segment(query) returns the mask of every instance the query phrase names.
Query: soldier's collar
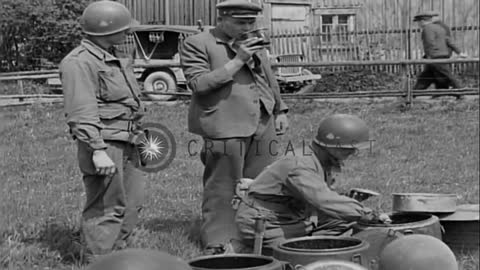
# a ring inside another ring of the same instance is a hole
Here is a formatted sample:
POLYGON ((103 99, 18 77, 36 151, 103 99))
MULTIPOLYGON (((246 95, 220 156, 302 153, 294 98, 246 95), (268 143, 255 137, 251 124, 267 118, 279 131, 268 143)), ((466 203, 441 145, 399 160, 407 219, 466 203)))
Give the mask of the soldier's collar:
POLYGON ((101 60, 108 61, 119 60, 115 56, 111 54, 90 40, 84 38, 81 42, 82 46, 84 46, 88 51, 101 60))

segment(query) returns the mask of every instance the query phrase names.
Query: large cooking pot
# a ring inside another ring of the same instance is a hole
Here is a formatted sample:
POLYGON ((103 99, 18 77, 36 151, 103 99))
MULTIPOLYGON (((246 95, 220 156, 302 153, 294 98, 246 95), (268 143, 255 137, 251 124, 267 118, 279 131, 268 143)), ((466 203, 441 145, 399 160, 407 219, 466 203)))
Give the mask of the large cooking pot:
POLYGON ((434 213, 450 213, 455 212, 456 208, 457 194, 446 194, 424 193, 392 193, 393 199, 392 212, 411 212, 434 213))
POLYGON ((435 237, 441 240, 442 238, 441 226, 438 217, 431 214, 425 213, 390 213, 389 216, 392 221, 390 224, 387 224, 375 222, 370 223, 361 221, 354 225, 353 230, 353 234, 358 232, 375 228, 381 228, 387 231, 391 230, 396 231, 403 233, 414 233, 430 235, 435 237))
POLYGON ((444 229, 442 237, 443 241, 453 250, 456 252, 460 252, 470 250, 474 251, 479 249, 480 241, 480 222, 479 211, 480 209, 479 204, 466 204, 458 206, 454 214, 439 215, 440 223, 444 229))
POLYGON ((240 254, 224 254, 220 255, 206 256, 199 257, 189 261, 189 264, 193 270, 227 270, 225 269, 234 270, 242 270, 240 269, 249 270, 281 270, 292 269, 288 264, 279 261, 273 258, 265 256, 260 255, 240 254))
POLYGON ((308 237, 303 237, 288 239, 273 247, 273 257, 281 261, 286 261, 295 266, 304 266, 322 260, 340 260, 349 261, 361 265, 367 265, 367 261, 363 253, 368 249, 369 245, 366 241, 352 237, 318 236, 306 236, 308 237))
POLYGON ((369 247, 365 254, 368 261, 368 268, 371 270, 377 270, 380 254, 385 246, 394 240, 406 234, 423 234, 435 237, 441 240, 442 236, 441 226, 438 217, 425 213, 394 213, 388 215, 392 221, 392 224, 358 222, 353 228, 353 237, 361 239, 369 243, 369 247))

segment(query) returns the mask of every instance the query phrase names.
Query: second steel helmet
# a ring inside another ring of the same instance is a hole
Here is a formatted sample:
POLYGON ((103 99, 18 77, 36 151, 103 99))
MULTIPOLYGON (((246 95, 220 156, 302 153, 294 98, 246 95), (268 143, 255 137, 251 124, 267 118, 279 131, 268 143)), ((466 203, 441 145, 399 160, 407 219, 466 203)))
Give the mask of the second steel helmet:
POLYGON ((314 138, 314 142, 319 145, 326 147, 341 148, 351 148, 364 149, 370 146, 369 128, 363 120, 356 116, 347 114, 334 114, 322 120, 319 125, 316 137, 314 138))
POLYGON ((86 7, 80 19, 80 23, 84 33, 94 36, 102 36, 114 34, 126 30, 130 28, 133 21, 130 11, 122 4, 117 2, 106 0, 100 0, 102 1, 97 1, 90 4, 86 7))
POLYGON ((429 235, 417 234, 412 234, 401 237, 388 244, 382 251, 380 254, 379 267, 380 270, 403 270, 407 269, 412 270, 458 270, 458 264, 454 254, 446 244, 441 241, 441 240, 429 235))

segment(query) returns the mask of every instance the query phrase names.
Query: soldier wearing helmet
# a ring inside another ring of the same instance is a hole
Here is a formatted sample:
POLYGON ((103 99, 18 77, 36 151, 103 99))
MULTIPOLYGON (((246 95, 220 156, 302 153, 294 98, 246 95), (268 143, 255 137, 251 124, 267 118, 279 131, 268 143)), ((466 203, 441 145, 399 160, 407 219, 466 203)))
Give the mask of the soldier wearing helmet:
POLYGON ((278 160, 269 166, 252 181, 241 179, 237 189, 236 221, 242 236, 241 242, 246 246, 251 248, 254 242, 255 234, 255 219, 262 217, 265 221, 265 230, 263 234, 263 246, 265 255, 270 254, 272 246, 285 239, 305 236, 315 233, 315 235, 342 235, 349 231, 354 222, 361 220, 375 220, 388 222, 388 216, 384 214, 380 215, 365 207, 356 200, 333 191, 332 186, 334 182, 332 171, 339 171, 346 159, 360 149, 368 148, 370 144, 369 135, 369 129, 364 121, 353 115, 335 114, 322 120, 319 126, 317 134, 311 145, 312 155, 287 157, 278 160))
POLYGON ((87 6, 79 20, 86 37, 62 61, 59 67, 64 96, 64 107, 67 123, 73 138, 77 142, 79 166, 82 173, 86 194, 86 201, 82 216, 82 230, 88 249, 93 255, 104 254, 114 249, 123 248, 137 221, 137 212, 142 203, 144 183, 144 175, 134 167, 134 161, 138 160, 130 140, 136 132, 138 121, 144 114, 144 108, 139 98, 140 92, 131 64, 131 60, 113 47, 122 43, 133 22, 130 12, 124 5, 116 2, 103 0, 94 2, 87 6))

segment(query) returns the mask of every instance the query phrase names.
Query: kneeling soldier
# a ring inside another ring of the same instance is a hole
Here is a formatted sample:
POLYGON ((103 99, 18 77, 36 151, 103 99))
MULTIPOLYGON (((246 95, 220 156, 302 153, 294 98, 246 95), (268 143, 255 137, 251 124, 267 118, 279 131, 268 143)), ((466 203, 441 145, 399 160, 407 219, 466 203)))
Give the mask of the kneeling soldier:
POLYGON ((360 149, 364 149, 370 147, 369 130, 364 121, 355 116, 342 114, 338 114, 325 118, 320 124, 317 135, 311 144, 313 155, 305 156, 288 157, 278 160, 269 166, 252 181, 243 178, 237 187, 238 205, 237 203, 236 222, 240 230, 243 244, 250 248, 254 245, 256 220, 260 217, 265 219, 263 235, 263 249, 265 255, 269 255, 273 246, 279 242, 285 239, 310 235, 342 235, 349 231, 354 223, 358 220, 388 222, 389 218, 386 214, 378 215, 355 199, 339 194, 331 189, 334 181, 332 171, 339 171, 343 165, 343 161, 360 149))

